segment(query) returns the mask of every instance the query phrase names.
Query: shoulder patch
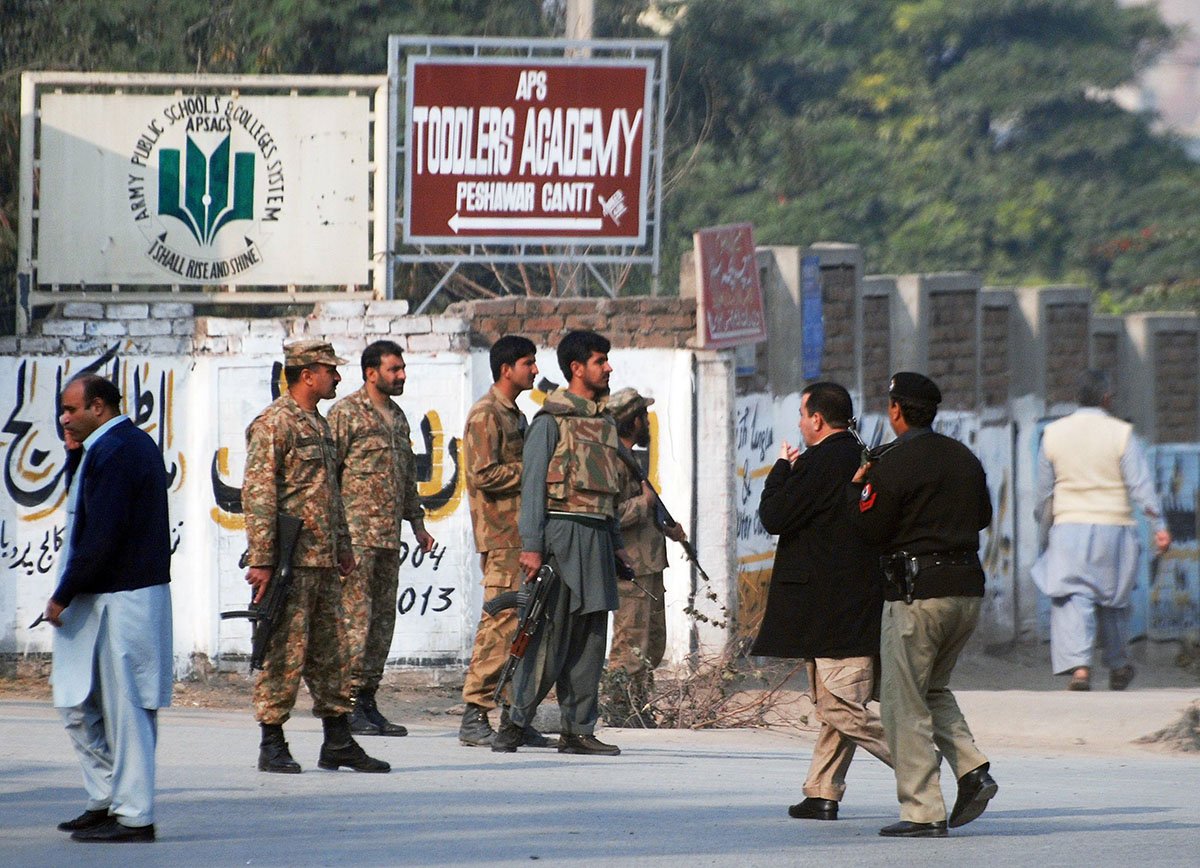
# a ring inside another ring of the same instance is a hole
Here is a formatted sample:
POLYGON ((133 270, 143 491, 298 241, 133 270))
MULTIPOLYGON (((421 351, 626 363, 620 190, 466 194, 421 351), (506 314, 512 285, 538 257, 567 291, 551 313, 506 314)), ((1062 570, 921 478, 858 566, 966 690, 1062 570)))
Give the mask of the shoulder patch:
POLYGON ((876 498, 876 492, 869 481, 864 487, 861 494, 859 504, 860 513, 870 510, 874 505, 876 498))

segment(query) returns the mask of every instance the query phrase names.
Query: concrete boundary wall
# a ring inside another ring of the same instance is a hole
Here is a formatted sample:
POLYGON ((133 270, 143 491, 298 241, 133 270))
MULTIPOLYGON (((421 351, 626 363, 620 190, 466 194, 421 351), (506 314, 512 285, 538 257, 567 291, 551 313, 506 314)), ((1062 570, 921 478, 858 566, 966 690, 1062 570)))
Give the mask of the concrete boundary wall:
MULTIPOLYGON (((352 362, 341 369, 340 398, 361 386, 358 356, 372 339, 393 339, 406 350, 408 382, 400 403, 410 420, 418 466, 418 488, 437 547, 428 557, 414 551, 407 533, 401 549, 400 614, 389 657, 392 665, 423 666, 435 673, 460 669, 468 661, 483 594, 465 495, 459 440, 468 408, 490 384, 484 328, 505 328, 533 319, 516 307, 499 327, 495 305, 480 312, 469 306, 444 316, 409 316, 404 302, 320 303, 308 315, 272 320, 196 316, 189 306, 123 304, 67 306, 0 357, 0 409, 7 420, 0 444, 6 463, 6 490, 0 498, 0 656, 48 653, 52 635, 48 628, 27 629, 55 586, 64 525, 61 436, 55 424, 57 395, 67 378, 87 367, 114 378, 125 397, 125 411, 160 444, 171 479, 176 665, 182 676, 200 655, 226 668, 243 668, 249 645, 249 622, 219 620, 219 611, 244 607, 248 591, 236 562, 244 546, 240 507, 245 427, 279 392, 283 341, 320 335, 352 362)), ((732 352, 695 352, 686 346, 695 328, 693 301, 625 299, 582 304, 565 302, 537 308, 548 323, 544 330, 517 329, 535 339, 541 373, 561 383, 553 348, 567 328, 581 327, 585 316, 613 338, 613 388, 633 385, 657 400, 651 410, 657 438, 649 458, 651 471, 672 511, 696 542, 712 586, 701 590, 690 566, 672 543, 666 579, 670 662, 722 648, 724 630, 694 621, 683 612, 700 590, 699 607, 715 620, 736 607, 727 552, 733 551, 732 482, 727 470, 731 456, 732 352), (658 347, 635 346, 651 335, 658 347)), ((531 418, 544 394, 536 390, 521 397, 521 407, 531 418)))

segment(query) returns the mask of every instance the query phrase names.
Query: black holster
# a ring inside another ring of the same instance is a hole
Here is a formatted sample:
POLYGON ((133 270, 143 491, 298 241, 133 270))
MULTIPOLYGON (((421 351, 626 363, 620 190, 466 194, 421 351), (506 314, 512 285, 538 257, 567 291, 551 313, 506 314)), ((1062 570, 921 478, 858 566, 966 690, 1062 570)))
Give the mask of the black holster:
POLYGON ((882 570, 888 583, 902 596, 906 604, 911 604, 914 598, 917 578, 920 570, 918 558, 902 551, 881 557, 880 561, 882 570))

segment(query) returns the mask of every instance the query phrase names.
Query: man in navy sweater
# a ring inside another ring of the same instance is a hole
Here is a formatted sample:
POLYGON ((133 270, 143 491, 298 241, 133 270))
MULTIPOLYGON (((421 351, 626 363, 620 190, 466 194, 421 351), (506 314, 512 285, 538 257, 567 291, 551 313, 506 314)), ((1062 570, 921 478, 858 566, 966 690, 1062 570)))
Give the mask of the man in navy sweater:
POLYGON ((69 443, 81 444, 79 460, 70 460, 67 532, 59 580, 43 615, 55 628, 52 677, 54 704, 59 710, 81 764, 88 801, 83 815, 58 825, 75 840, 94 842, 150 842, 154 840, 153 811, 157 709, 169 705, 173 681, 171 602, 169 589, 171 548, 167 506, 167 483, 162 457, 153 440, 119 411, 121 396, 114 383, 91 373, 70 380, 62 394, 60 420, 69 443))

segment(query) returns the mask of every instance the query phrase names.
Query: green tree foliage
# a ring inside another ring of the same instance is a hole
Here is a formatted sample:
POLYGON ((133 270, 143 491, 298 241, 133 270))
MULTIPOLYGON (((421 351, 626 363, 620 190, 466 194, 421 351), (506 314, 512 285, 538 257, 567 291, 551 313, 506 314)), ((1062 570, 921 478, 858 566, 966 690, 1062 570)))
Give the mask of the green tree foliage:
POLYGON ((971 268, 998 282, 1079 279, 1120 291, 1194 283, 1199 239, 1190 229, 1200 204, 1200 169, 1174 141, 1150 132, 1150 119, 1124 112, 1107 97, 1170 44, 1171 34, 1151 7, 1122 8, 1113 0, 933 0, 854 2, 831 0, 693 0, 671 40, 678 95, 674 129, 708 139, 670 201, 671 244, 680 252, 689 244, 685 233, 706 220, 752 219, 762 243, 789 243, 826 238, 861 242, 873 271, 904 271, 971 268))
MULTIPOLYGON (((695 228, 750 219, 761 242, 791 244, 830 238, 861 243, 872 271, 979 270, 992 281, 1083 280, 1103 289, 1111 306, 1177 304, 1200 295, 1199 168, 1173 140, 1151 132, 1151 119, 1123 111, 1106 96, 1169 46, 1172 35, 1151 6, 1123 7, 1111 0, 596 0, 596 36, 646 37, 649 6, 658 22, 673 19, 664 252, 667 287, 695 228)), ((14 269, 19 72, 29 69, 283 73, 376 73, 385 70, 388 33, 541 36, 562 31, 563 0, 0 0, 0 288, 11 293, 14 269)))

